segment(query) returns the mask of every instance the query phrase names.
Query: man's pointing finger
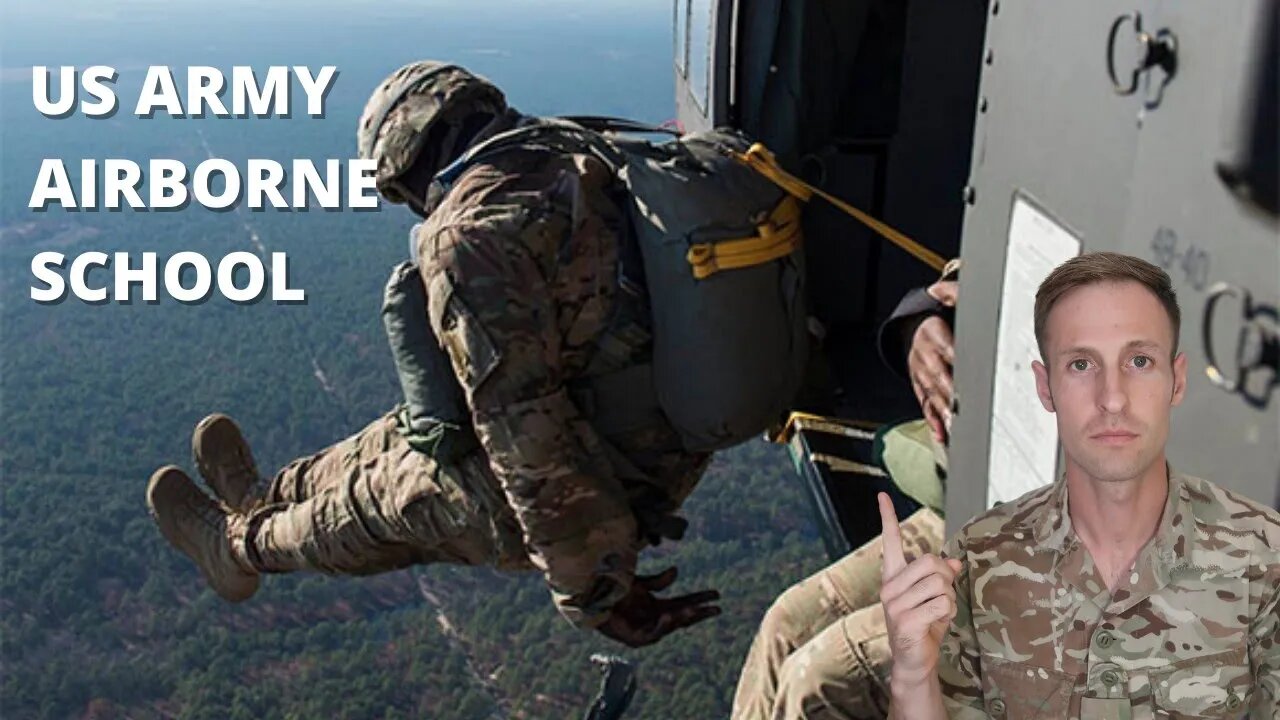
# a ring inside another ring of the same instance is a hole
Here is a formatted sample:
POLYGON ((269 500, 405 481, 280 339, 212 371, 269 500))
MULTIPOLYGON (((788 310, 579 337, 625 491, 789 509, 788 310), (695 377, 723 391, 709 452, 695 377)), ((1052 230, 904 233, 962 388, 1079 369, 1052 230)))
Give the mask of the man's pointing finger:
POLYGON ((877 497, 882 523, 883 562, 882 577, 891 578, 903 570, 907 564, 903 553, 899 526, 895 511, 888 495, 880 492, 877 497))

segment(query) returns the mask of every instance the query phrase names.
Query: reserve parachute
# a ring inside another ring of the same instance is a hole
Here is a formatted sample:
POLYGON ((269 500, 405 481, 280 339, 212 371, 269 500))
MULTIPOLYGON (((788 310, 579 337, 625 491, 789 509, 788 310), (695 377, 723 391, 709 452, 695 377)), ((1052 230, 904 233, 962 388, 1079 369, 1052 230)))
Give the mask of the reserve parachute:
MULTIPOLYGON (((593 424, 608 427, 645 414, 654 401, 689 451, 715 451, 743 442, 785 418, 802 380, 809 353, 799 201, 733 156, 747 151, 751 143, 738 131, 722 130, 689 134, 661 143, 601 131, 655 132, 659 129, 624 121, 595 118, 555 119, 535 119, 478 144, 435 177, 445 190, 469 167, 512 148, 594 156, 611 168, 624 194, 630 197, 631 242, 638 246, 652 327, 653 349, 651 366, 624 371, 626 378, 601 377, 588 380, 597 396, 589 415, 593 424), (643 383, 652 385, 652 393, 643 392, 643 383)), ((422 365, 396 363, 402 374, 422 365)), ((402 376, 403 388, 422 384, 402 376)), ((393 347, 405 344, 389 332, 393 347)), ((420 417, 434 415, 425 408, 420 417)))

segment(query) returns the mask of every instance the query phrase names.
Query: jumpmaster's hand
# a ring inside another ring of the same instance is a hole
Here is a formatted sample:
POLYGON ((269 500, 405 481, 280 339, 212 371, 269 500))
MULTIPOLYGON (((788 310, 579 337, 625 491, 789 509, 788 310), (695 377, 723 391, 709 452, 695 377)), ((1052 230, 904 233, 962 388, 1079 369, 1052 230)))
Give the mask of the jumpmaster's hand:
POLYGON ((710 590, 669 598, 656 597, 656 593, 669 587, 676 579, 677 571, 674 566, 656 575, 635 577, 629 594, 615 605, 609 619, 597 629, 603 634, 630 647, 640 647, 654 643, 671 633, 720 614, 721 608, 711 604, 720 598, 718 591, 710 590))
MULTIPOLYGON (((953 393, 952 371, 955 355, 954 340, 950 326, 940 317, 935 315, 927 318, 918 325, 912 336, 907 362, 912 387, 925 418, 938 442, 944 441, 949 430, 951 419, 951 405, 953 393)), ((945 307, 954 308, 957 301, 958 281, 950 280, 933 284, 925 291, 945 307)))

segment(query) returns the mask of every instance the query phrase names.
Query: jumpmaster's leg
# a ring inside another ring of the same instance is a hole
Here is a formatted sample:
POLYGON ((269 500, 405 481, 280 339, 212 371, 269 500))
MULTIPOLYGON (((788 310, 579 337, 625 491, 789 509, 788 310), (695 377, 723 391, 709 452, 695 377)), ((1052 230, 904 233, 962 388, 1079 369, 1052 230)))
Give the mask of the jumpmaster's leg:
MULTIPOLYGON (((807 717, 882 718, 887 701, 883 678, 887 676, 887 654, 878 649, 884 645, 883 615, 879 605, 882 544, 878 537, 782 593, 767 612, 746 658, 735 696, 732 715, 734 720, 807 717), (778 714, 785 708, 815 707, 834 697, 847 709, 841 714, 778 714)), ((904 552, 910 557, 939 552, 943 544, 943 519, 929 509, 921 509, 901 523, 904 552)))

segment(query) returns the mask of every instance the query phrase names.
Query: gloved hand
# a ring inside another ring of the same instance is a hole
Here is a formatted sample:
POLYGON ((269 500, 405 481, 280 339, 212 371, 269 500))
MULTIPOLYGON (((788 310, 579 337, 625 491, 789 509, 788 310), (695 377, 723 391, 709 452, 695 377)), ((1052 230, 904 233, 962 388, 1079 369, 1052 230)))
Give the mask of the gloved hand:
POLYGON ((614 606, 609 619, 597 628, 605 636, 631 647, 642 647, 656 642, 671 633, 720 614, 721 608, 711 604, 720 598, 718 591, 708 590, 670 598, 659 598, 654 594, 672 586, 677 576, 677 568, 671 567, 656 575, 635 577, 630 592, 614 606))

